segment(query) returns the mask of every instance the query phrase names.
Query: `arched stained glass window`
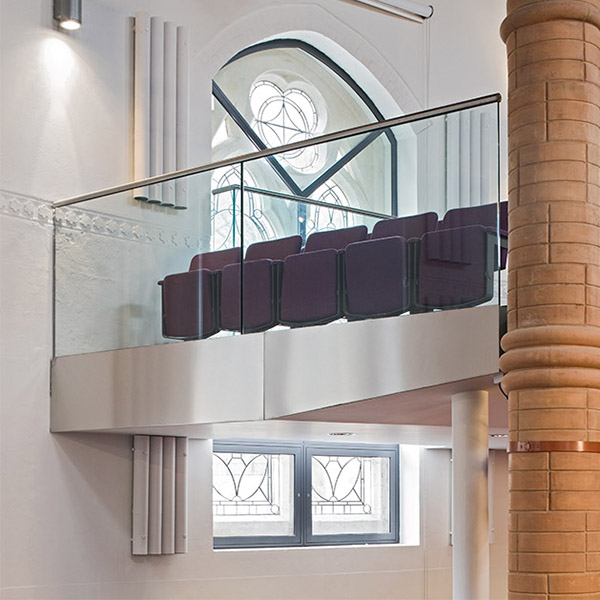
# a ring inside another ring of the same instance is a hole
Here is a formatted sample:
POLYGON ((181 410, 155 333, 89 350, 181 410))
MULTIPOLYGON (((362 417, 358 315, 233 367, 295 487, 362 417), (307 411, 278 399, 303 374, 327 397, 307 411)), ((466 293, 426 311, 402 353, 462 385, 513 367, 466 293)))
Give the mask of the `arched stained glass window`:
MULTIPOLYGON (((322 134, 383 120, 383 116, 363 88, 329 57, 306 42, 292 39, 279 39, 260 43, 238 53, 217 73, 213 81, 213 161, 310 139, 322 134)), ((253 175, 245 183, 262 191, 249 193, 245 205, 251 212, 244 243, 298 234, 305 238, 313 232, 350 226, 358 222, 356 216, 341 210, 302 203, 302 199, 315 199, 335 206, 360 208, 380 212, 395 211, 397 206, 397 140, 392 132, 386 130, 380 135, 347 139, 276 155, 248 163, 244 171, 253 175), (285 196, 295 197, 299 202, 286 200, 285 196)), ((229 247, 239 237, 239 226, 234 224, 236 198, 213 194, 212 216, 219 216, 220 222, 213 225, 213 249, 229 247)), ((213 177, 213 191, 224 183, 213 177)))
MULTIPOLYGON (((306 224, 306 235, 320 231, 333 230, 351 226, 355 224, 352 214, 345 211, 327 207, 308 205, 307 209, 306 224)), ((317 189, 313 196, 315 199, 342 207, 350 205, 346 196, 339 185, 332 182, 328 182, 317 189)))
MULTIPOLYGON (((306 140, 313 136, 321 129, 321 122, 325 120, 325 115, 319 113, 311 97, 305 92, 295 87, 288 88, 284 91, 270 81, 263 79, 255 83, 250 93, 250 104, 255 118, 252 124, 269 148, 306 140)), ((320 148, 312 147, 285 153, 282 157, 283 161, 297 171, 309 173, 315 172, 322 164, 320 148)))

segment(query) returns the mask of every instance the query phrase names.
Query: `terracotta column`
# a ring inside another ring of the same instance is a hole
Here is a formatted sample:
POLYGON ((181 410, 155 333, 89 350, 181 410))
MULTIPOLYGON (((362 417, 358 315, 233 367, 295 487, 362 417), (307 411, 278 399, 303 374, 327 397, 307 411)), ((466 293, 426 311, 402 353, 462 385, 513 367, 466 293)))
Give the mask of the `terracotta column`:
POLYGON ((508 0, 508 15, 500 30, 508 50, 509 102, 509 331, 503 340, 502 370, 506 373, 503 385, 509 396, 510 442, 510 513, 509 599, 600 598, 600 147, 600 0, 508 0))

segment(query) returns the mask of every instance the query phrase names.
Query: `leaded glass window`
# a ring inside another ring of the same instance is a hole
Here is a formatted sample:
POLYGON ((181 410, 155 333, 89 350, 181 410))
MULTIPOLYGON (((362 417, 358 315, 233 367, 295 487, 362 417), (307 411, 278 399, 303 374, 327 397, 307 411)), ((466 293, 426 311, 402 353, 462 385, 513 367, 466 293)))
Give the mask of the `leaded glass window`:
POLYGON ((313 455, 312 460, 312 500, 311 504, 313 527, 313 533, 317 535, 385 533, 389 530, 389 458, 358 456, 313 455))
MULTIPOLYGON (((325 54, 305 41, 285 38, 269 40, 244 49, 225 64, 213 80, 213 119, 212 136, 213 160, 228 158, 249 152, 312 139, 322 134, 373 122, 385 118, 364 88, 325 54)), ((398 180, 398 142, 393 131, 384 131, 381 136, 363 137, 275 155, 251 165, 258 188, 263 189, 263 221, 270 221, 262 228, 250 225, 260 239, 268 239, 266 232, 270 227, 278 238, 297 233, 306 238, 311 232, 355 225, 354 216, 342 216, 341 211, 313 210, 299 203, 295 211, 269 192, 304 198, 320 199, 338 205, 384 212, 397 212, 398 180)), ((224 247, 223 239, 211 242, 212 248, 224 247)), ((234 234, 236 230, 222 226, 216 228, 234 234)))
POLYGON ((213 512, 215 536, 251 536, 255 535, 280 536, 293 536, 293 494, 294 456, 289 454, 276 454, 241 452, 214 452, 213 457, 213 512))
MULTIPOLYGON (((250 105, 255 118, 252 124, 254 128, 268 147, 275 147, 290 143, 304 141, 315 135, 321 128, 320 123, 323 119, 310 96, 302 90, 295 87, 290 87, 284 91, 273 82, 266 80, 259 80, 252 88, 250 94, 250 105)), ((297 171, 307 173, 315 173, 321 166, 321 159, 322 149, 317 147, 310 147, 286 153, 281 156, 282 160, 297 171)))
POLYGON ((325 445, 290 443, 281 448, 267 443, 215 442, 213 456, 213 520, 216 547, 233 547, 395 542, 399 540, 398 523, 398 446, 340 445, 325 445))
MULTIPOLYGON (((306 235, 316 232, 334 230, 351 226, 356 224, 352 214, 335 208, 310 205, 306 205, 307 214, 306 219, 306 235)), ((336 184, 332 182, 327 182, 317 189, 313 197, 318 200, 343 207, 350 204, 343 190, 336 184)))
MULTIPOLYGON (((216 170, 213 175, 211 185, 212 190, 211 215, 211 250, 219 250, 230 248, 241 245, 240 209, 241 179, 239 166, 230 167, 216 170)), ((264 212, 264 202, 260 195, 249 191, 244 191, 244 210, 245 216, 244 243, 246 247, 253 243, 275 238, 275 231, 271 222, 264 212)), ((251 187, 256 187, 256 182, 250 173, 246 172, 244 176, 244 185, 251 187)))

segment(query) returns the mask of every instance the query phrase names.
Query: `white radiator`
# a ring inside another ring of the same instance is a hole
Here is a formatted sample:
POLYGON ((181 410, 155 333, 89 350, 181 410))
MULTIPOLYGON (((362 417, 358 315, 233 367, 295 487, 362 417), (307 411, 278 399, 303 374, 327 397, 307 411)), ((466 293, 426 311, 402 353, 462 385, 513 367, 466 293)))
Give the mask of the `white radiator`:
POLYGON ((132 555, 150 555, 183 553, 187 552, 187 529, 188 517, 187 488, 187 472, 188 438, 152 436, 133 436, 133 490, 132 513, 132 555))
MULTIPOLYGON (((146 12, 138 12, 135 17, 134 72, 134 179, 137 180, 170 172, 188 167, 189 127, 189 33, 187 27, 179 26, 172 22, 166 22, 160 17, 150 17, 146 12)), ((182 209, 187 208, 187 186, 185 180, 171 181, 135 190, 134 197, 139 200, 182 209)))

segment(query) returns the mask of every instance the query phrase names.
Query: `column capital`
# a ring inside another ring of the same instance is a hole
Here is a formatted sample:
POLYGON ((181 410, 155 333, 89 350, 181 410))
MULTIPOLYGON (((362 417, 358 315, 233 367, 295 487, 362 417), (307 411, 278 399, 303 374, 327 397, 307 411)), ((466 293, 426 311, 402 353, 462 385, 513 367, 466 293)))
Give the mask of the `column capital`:
POLYGON ((505 43, 509 35, 520 27, 556 20, 574 20, 593 24, 600 28, 600 5, 596 2, 589 2, 582 0, 534 0, 526 1, 508 0, 508 15, 501 24, 500 35, 505 43))

